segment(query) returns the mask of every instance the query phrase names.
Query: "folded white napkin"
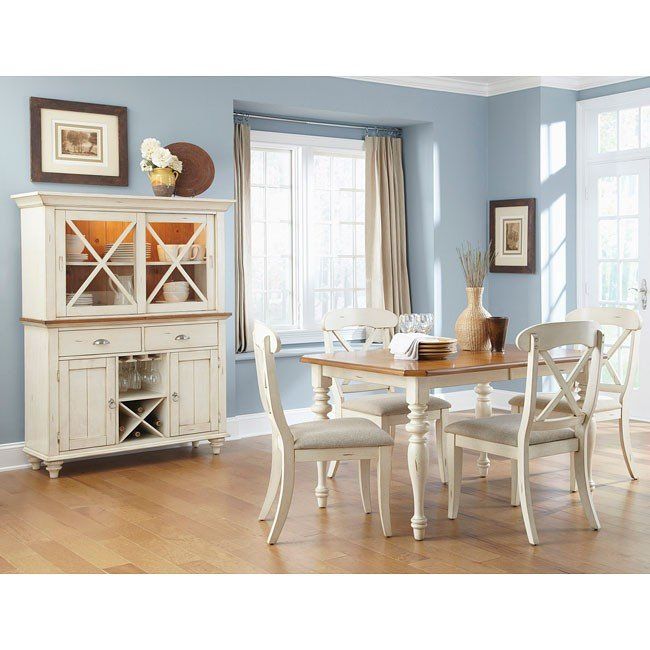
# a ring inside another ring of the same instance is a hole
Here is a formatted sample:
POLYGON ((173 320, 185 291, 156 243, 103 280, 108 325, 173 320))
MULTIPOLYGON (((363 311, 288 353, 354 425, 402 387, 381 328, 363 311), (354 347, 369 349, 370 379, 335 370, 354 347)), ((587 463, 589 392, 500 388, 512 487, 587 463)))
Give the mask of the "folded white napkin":
POLYGON ((418 360, 418 347, 420 341, 429 341, 433 342, 438 340, 437 337, 419 333, 397 333, 392 339, 389 346, 389 351, 399 360, 418 360))

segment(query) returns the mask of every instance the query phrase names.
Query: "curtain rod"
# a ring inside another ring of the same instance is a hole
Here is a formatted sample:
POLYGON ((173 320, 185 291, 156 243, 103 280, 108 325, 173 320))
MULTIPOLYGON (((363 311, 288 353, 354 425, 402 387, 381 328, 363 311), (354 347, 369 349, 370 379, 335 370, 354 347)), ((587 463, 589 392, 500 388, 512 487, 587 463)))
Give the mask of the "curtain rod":
POLYGON ((322 126, 328 126, 342 128, 356 129, 368 131, 384 131, 398 135, 401 134, 401 129, 397 127, 388 127, 364 125, 356 125, 341 123, 334 123, 314 121, 294 118, 289 118, 239 112, 235 111, 234 116, 245 119, 249 118, 270 120, 309 125, 322 126))

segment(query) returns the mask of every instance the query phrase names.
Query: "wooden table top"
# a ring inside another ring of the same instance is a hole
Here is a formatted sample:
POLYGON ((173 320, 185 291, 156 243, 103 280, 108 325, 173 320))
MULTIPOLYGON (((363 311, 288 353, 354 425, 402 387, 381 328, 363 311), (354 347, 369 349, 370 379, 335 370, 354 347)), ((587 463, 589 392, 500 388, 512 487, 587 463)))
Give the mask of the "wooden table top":
MULTIPOLYGON (((342 351, 329 354, 309 354, 302 357, 301 362, 305 363, 402 376, 431 376, 499 369, 519 368, 527 366, 527 353, 521 351, 513 345, 507 345, 503 353, 485 352, 461 351, 443 360, 420 360, 416 361, 396 360, 388 350, 378 349, 365 352, 357 351, 350 352, 342 351)), ((550 354, 556 362, 579 362, 582 352, 574 348, 558 348, 550 354)))

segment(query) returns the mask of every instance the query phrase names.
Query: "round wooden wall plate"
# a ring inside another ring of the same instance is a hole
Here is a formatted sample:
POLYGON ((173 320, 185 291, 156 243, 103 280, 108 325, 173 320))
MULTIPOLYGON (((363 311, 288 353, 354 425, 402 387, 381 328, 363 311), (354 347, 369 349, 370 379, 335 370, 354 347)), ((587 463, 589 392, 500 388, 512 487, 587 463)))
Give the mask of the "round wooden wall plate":
POLYGON ((178 177, 175 188, 175 195, 185 197, 192 197, 197 196, 207 190, 211 185, 214 179, 215 173, 214 163, 208 153, 201 148, 185 141, 166 145, 169 150, 183 162, 183 171, 178 177))

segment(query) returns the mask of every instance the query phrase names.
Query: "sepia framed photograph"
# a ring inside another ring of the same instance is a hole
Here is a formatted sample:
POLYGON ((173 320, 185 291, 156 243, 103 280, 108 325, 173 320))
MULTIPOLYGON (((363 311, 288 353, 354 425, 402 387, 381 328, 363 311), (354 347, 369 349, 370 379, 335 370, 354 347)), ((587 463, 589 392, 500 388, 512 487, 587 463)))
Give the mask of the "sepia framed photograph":
POLYGON ((127 108, 123 107, 32 97, 30 101, 31 143, 31 181, 124 186, 128 185, 127 108))
POLYGON ((534 198, 524 199, 500 200, 490 202, 489 218, 490 242, 492 257, 490 272, 500 273, 535 273, 535 261, 536 247, 535 241, 536 223, 536 202, 534 198))

